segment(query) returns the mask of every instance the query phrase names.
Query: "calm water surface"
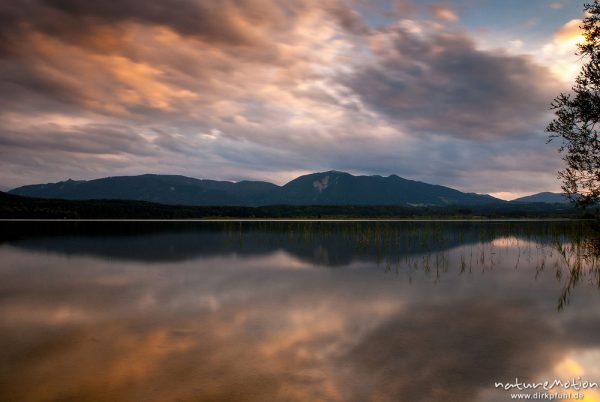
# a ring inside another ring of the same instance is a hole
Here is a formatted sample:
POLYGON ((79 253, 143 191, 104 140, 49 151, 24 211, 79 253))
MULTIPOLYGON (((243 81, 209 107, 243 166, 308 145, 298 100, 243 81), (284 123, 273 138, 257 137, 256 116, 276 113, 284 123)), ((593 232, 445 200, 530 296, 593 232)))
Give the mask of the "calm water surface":
MULTIPOLYGON (((580 222, 337 222, 212 222, 128 222, 5 222, 0 224, 0 401, 498 401, 510 400, 510 391, 495 389, 494 382, 535 381, 578 378, 600 382, 600 300, 596 232, 580 222)), ((588 401, 600 400, 598 388, 582 391, 588 401)))

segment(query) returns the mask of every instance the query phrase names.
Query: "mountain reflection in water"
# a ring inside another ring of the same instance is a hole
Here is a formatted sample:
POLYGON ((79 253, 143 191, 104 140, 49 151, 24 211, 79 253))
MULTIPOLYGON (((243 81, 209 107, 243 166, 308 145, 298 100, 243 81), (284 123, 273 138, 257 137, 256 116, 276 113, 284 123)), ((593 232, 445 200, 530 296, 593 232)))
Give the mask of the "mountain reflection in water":
MULTIPOLYGON (((225 222, 219 223, 175 222, 3 222, 0 238, 0 350, 0 401, 506 401, 510 394, 494 388, 494 381, 539 380, 578 377, 600 382, 600 304, 594 231, 581 222, 225 222)), ((588 400, 600 397, 598 390, 586 390, 588 400)))

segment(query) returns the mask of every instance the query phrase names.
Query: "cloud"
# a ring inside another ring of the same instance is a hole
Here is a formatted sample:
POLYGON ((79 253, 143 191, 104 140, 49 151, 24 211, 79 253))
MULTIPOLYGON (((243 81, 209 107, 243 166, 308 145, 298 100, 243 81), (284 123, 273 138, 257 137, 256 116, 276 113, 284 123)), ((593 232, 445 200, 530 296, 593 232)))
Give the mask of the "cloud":
POLYGON ((582 24, 581 20, 573 19, 565 24, 555 33, 554 37, 554 41, 557 45, 562 46, 566 46, 571 47, 575 44, 583 40, 582 29, 581 31, 580 25, 582 24))
POLYGON ((517 50, 521 49, 523 47, 524 43, 523 41, 519 39, 517 39, 509 41, 510 48, 517 50))
POLYGON ((569 85, 573 83, 576 76, 582 65, 582 58, 575 53, 578 53, 577 43, 584 41, 580 27, 581 21, 577 19, 573 19, 564 24, 553 34, 552 39, 545 44, 539 53, 541 57, 540 58, 551 70, 559 79, 569 85))
POLYGON ((31 126, 24 130, 14 131, 4 131, 0 136, 0 146, 20 149, 28 149, 39 147, 47 150, 65 152, 78 154, 109 155, 127 154, 143 156, 147 156, 154 153, 150 142, 130 127, 112 125, 90 124, 83 126, 62 127, 56 124, 47 124, 42 126, 31 126))
MULTIPOLYGON (((452 8, 440 5, 429 10, 439 13, 437 21, 406 20, 425 10, 403 0, 384 7, 381 2, 326 0, 231 0, 216 2, 206 0, 90 2, 75 0, 31 0, 24 2, 5 2, 0 5, 0 147, 3 189, 31 183, 124 174, 169 173, 220 179, 266 179, 281 183, 308 171, 335 169, 358 173, 397 174, 421 180, 454 186, 470 191, 504 191, 513 181, 502 171, 508 167, 497 155, 549 155, 539 134, 554 86, 546 70, 526 58, 478 48, 468 34, 440 22, 453 20, 452 8), (492 172, 493 178, 480 178, 480 171, 492 172), (471 161, 455 160, 460 153, 471 161)), ((528 188, 552 181, 536 179, 520 183, 528 188)), ((554 170, 544 176, 554 179, 554 170)))
POLYGON ((450 7, 446 6, 439 5, 435 5, 430 7, 431 13, 437 18, 450 22, 459 22, 459 17, 454 9, 450 7))
POLYGON ((408 29, 400 25, 388 34, 390 47, 371 63, 360 69, 352 77, 349 84, 367 105, 415 132, 442 133, 461 138, 478 139, 490 139, 522 135, 529 132, 547 116, 545 110, 556 92, 551 75, 548 70, 537 65, 526 57, 508 55, 500 51, 486 51, 477 49, 474 42, 468 37, 459 33, 427 32, 427 26, 418 31, 408 29))
MULTIPOLYGON (((139 23, 147 25, 167 27, 180 34, 194 36, 207 41, 238 45, 250 45, 260 40, 262 28, 272 25, 283 24, 287 21, 283 2, 266 2, 259 0, 232 1, 228 0, 217 3, 208 1, 180 0, 159 0, 150 4, 137 0, 127 0, 116 2, 89 2, 78 0, 43 0, 39 2, 33 1, 34 13, 12 12, 13 16, 20 18, 25 21, 34 23, 36 28, 49 34, 69 39, 77 32, 92 32, 85 26, 106 25, 112 26, 124 23, 139 23)), ((295 12, 295 7, 302 7, 302 1, 296 1, 288 8, 295 12)), ((9 10, 15 11, 15 7, 8 6, 9 10)))

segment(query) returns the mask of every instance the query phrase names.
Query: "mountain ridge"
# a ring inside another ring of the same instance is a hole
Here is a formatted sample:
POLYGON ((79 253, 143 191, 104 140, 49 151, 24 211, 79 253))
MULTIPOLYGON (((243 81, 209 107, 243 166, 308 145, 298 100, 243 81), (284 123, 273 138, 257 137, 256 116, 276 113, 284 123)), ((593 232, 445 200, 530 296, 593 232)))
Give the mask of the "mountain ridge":
POLYGON ((558 203, 565 204, 570 202, 566 194, 562 193, 544 192, 540 192, 512 200, 511 202, 516 203, 532 203, 536 202, 543 203, 558 203))
POLYGON ((175 205, 214 205, 237 206, 290 205, 398 205, 421 206, 470 205, 502 203, 507 202, 488 195, 461 192, 452 188, 403 178, 394 174, 387 176, 356 176, 349 173, 332 170, 325 172, 318 172, 300 176, 281 186, 264 181, 253 181, 245 180, 237 182, 194 178, 178 175, 168 175, 146 174, 134 176, 114 176, 90 180, 68 180, 54 183, 38 184, 23 186, 7 191, 12 194, 40 198, 48 198, 73 200, 110 199, 144 201, 175 205))

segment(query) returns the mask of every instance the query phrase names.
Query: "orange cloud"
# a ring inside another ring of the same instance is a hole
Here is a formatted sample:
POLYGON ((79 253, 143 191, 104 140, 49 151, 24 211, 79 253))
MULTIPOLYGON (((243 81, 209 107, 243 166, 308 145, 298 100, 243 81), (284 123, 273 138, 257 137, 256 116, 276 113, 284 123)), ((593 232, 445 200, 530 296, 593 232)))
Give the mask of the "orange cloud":
POLYGON ((582 21, 578 19, 573 19, 562 26, 560 30, 555 33, 554 37, 554 41, 560 46, 572 46, 584 40, 580 26, 582 21))
POLYGON ((459 17, 454 9, 447 6, 437 5, 431 7, 431 11, 434 16, 440 19, 450 22, 455 22, 459 21, 459 17))

